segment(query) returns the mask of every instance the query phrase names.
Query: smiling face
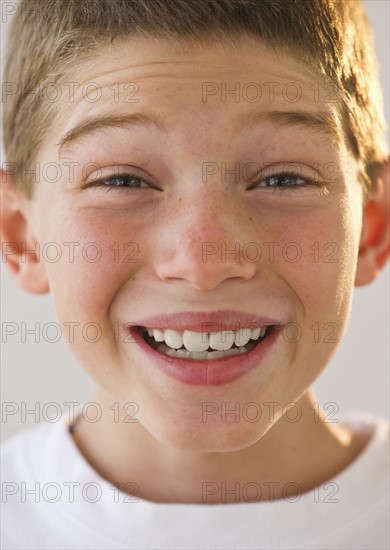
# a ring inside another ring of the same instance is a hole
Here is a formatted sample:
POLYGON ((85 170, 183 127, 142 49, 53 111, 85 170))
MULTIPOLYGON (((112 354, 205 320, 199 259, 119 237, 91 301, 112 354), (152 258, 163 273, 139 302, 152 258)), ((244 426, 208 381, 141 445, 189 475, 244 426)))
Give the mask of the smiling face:
POLYGON ((239 49, 186 44, 187 50, 165 40, 154 41, 144 38, 115 44, 106 54, 87 64, 71 80, 81 82, 73 102, 62 100, 58 116, 37 159, 41 168, 60 161, 62 178, 54 183, 49 167, 37 186, 35 198, 29 206, 29 218, 35 238, 41 243, 59 243, 62 255, 58 262, 43 261, 59 319, 72 350, 82 365, 114 401, 138 403, 138 420, 162 443, 182 449, 234 450, 253 444, 271 427, 272 419, 265 413, 260 422, 222 422, 218 414, 201 421, 204 402, 224 403, 225 410, 234 410, 236 404, 274 402, 274 420, 279 417, 284 406, 300 397, 324 369, 342 337, 348 319, 362 227, 362 196, 355 163, 338 136, 340 125, 335 103, 329 102, 322 82, 303 69, 293 58, 277 55, 257 40, 243 39, 239 49), (216 385, 185 384, 167 374, 122 330, 125 323, 139 324, 146 317, 187 311, 210 312, 229 309, 272 319, 284 326, 291 323, 256 367, 231 383, 216 385), (90 322, 101 328, 101 337, 93 343, 96 331, 90 322), (303 120, 292 114, 298 111, 308 113, 303 120), (102 185, 88 185, 99 179, 102 185))

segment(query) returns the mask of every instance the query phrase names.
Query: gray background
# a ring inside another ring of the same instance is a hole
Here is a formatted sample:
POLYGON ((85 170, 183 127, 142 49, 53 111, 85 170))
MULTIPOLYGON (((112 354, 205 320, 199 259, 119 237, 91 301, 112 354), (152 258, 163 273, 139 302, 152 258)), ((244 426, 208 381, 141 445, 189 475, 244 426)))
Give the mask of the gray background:
MULTIPOLYGON (((389 356, 388 334, 389 328, 389 268, 388 265, 373 284, 356 289, 349 327, 337 354, 314 385, 318 402, 325 408, 330 403, 329 413, 335 410, 340 414, 352 410, 364 410, 389 418, 389 376, 388 372, 389 356)), ((22 415, 22 402, 25 410, 40 410, 44 417, 55 418, 55 409, 45 408, 45 404, 56 402, 64 413, 68 414, 67 402, 86 403, 92 399, 92 382, 70 353, 64 341, 53 343, 46 341, 55 335, 51 330, 47 339, 40 336, 40 341, 35 342, 34 336, 28 335, 25 343, 21 342, 20 334, 9 338, 6 344, 2 344, 1 361, 2 402, 3 408, 12 401, 19 407, 19 412, 1 423, 1 440, 20 430, 33 425, 41 416, 36 419, 33 414, 22 415)), ((41 327, 48 323, 57 321, 50 295, 38 296, 27 293, 18 288, 12 279, 5 264, 1 262, 1 319, 3 324, 7 322, 26 323, 26 328, 33 328, 38 321, 41 327)), ((389 124, 389 0, 365 0, 365 5, 375 33, 383 85, 387 123, 389 124)), ((7 25, 2 21, 2 44, 6 41, 5 33, 7 25)), ((1 160, 5 161, 2 148, 1 160)))

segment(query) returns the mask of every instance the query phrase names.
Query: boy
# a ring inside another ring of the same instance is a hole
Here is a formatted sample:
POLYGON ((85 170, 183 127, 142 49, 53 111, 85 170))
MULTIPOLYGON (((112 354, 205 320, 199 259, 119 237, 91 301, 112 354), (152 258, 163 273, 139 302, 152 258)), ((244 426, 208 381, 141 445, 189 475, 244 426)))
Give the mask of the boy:
POLYGON ((388 421, 357 414, 335 427, 316 406, 311 386, 333 356, 348 320, 354 286, 369 284, 388 261, 389 249, 389 160, 384 135, 384 117, 372 38, 360 1, 296 0, 119 0, 39 1, 22 1, 11 30, 5 83, 27 83, 9 90, 4 107, 4 136, 8 168, 2 175, 2 239, 15 245, 6 260, 18 285, 33 293, 52 293, 58 317, 72 352, 95 381, 95 413, 78 412, 73 422, 43 425, 8 440, 3 449, 3 548, 388 548, 388 421), (49 262, 40 251, 51 242, 62 252, 58 262, 49 262), (36 163, 38 176, 36 182, 27 168, 36 163), (80 329, 95 327, 95 337, 80 329), (28 498, 33 485, 37 498, 28 498))

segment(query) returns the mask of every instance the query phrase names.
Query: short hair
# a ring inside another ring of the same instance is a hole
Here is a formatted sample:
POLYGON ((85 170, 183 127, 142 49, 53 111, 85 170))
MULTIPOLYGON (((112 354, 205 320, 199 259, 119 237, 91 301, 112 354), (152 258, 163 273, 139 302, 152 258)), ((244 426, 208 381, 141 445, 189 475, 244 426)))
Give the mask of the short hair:
POLYGON ((212 40, 236 44, 235 39, 243 35, 259 37, 276 51, 283 50, 297 58, 312 74, 321 75, 337 86, 343 134, 347 145, 358 163, 359 176, 365 200, 377 179, 379 169, 387 156, 386 129, 382 92, 372 30, 360 0, 20 0, 18 11, 10 26, 4 78, 5 84, 15 83, 15 93, 8 94, 3 106, 3 123, 5 152, 8 163, 13 164, 16 183, 31 199, 34 187, 33 176, 22 177, 22 167, 33 165, 45 137, 59 111, 56 102, 49 102, 36 91, 43 90, 45 86, 65 82, 67 77, 84 62, 92 58, 115 40, 140 36, 194 41, 204 43, 212 40))

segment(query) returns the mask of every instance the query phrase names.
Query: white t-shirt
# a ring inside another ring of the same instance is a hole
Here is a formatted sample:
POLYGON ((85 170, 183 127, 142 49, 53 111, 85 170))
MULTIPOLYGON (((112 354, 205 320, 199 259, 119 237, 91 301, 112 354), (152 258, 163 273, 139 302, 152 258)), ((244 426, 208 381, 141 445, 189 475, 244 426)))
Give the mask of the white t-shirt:
POLYGON ((372 437, 365 449, 348 467, 330 481, 310 492, 281 500, 216 504, 179 504, 155 503, 127 495, 99 476, 79 451, 69 431, 69 425, 64 417, 57 424, 42 423, 31 429, 14 435, 2 445, 2 549, 257 549, 360 549, 389 549, 389 422, 384 418, 360 410, 339 417, 341 423, 347 423, 356 429, 372 431, 372 437))

